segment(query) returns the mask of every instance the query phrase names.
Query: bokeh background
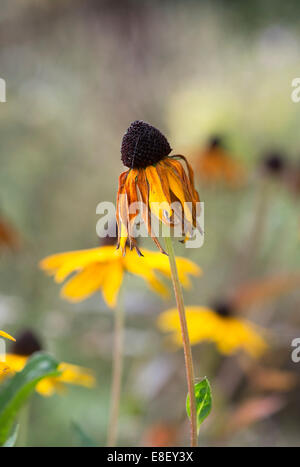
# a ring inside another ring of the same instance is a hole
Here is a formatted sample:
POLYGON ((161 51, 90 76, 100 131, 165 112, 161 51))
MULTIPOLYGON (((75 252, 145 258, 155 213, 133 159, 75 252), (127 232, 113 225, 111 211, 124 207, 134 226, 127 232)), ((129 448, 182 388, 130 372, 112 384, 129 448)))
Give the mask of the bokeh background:
MULTIPOLYGON (((0 260, 0 327, 14 335, 24 328, 33 328, 43 340, 46 348, 59 359, 92 368, 97 374, 97 387, 92 390, 72 387, 66 394, 45 398, 35 395, 31 404, 29 444, 37 446, 79 445, 71 424, 76 421, 101 445, 105 444, 110 392, 113 317, 99 294, 75 306, 60 300, 58 286, 38 269, 39 260, 50 253, 98 246, 96 207, 99 201, 115 201, 119 173, 123 170, 120 158, 120 139, 132 120, 141 119, 154 125, 166 134, 175 152, 185 154, 196 168, 198 154, 212 134, 221 134, 233 159, 244 167, 248 182, 235 189, 222 183, 206 183, 197 175, 197 188, 205 205, 205 244, 197 251, 176 244, 177 253, 191 258, 203 268, 203 277, 193 279, 194 288, 185 293, 186 303, 192 305, 209 305, 235 291, 243 282, 299 272, 299 198, 297 192, 262 170, 261 159, 265 151, 279 151, 297 169, 300 155, 300 105, 291 101, 291 81, 299 75, 300 51, 299 2, 256 1, 252 2, 123 0, 114 2, 98 0, 19 1, 3 0, 1 5, 0 50, 1 76, 7 84, 7 103, 0 103, 1 147, 0 192, 1 215, 20 233, 21 246, 17 253, 2 248, 0 260)), ((197 377, 207 375, 211 383, 214 399, 213 411, 201 429, 200 445, 299 445, 300 405, 298 381, 300 366, 291 361, 291 341, 300 334, 298 285, 268 302, 254 304, 247 312, 248 318, 270 331, 270 350, 258 365, 279 370, 282 378, 293 376, 294 383, 266 388, 255 384, 255 373, 247 376, 241 370, 240 355, 228 357, 220 355, 213 344, 203 343, 193 347, 197 377), (235 415, 234 429, 226 430, 235 415)), ((158 314, 175 303, 171 300, 164 303, 150 292, 139 279, 128 277, 124 289, 126 312, 125 368, 121 410, 120 445, 186 444, 188 433, 184 405, 186 386, 182 351, 171 352, 156 324, 158 314)), ((155 249, 147 239, 144 244, 155 249)))

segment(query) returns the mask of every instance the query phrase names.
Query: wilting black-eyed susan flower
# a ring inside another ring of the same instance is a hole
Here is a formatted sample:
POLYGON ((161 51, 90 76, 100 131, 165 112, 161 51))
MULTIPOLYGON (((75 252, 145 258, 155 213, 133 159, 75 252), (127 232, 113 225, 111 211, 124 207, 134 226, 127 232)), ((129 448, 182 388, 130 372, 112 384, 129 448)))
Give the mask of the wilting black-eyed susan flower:
MULTIPOLYGON (((170 279, 171 275, 168 258, 159 253, 144 249, 140 250, 144 256, 142 262, 134 251, 129 251, 125 257, 113 244, 90 249, 74 251, 52 255, 41 261, 40 266, 47 273, 54 276, 54 280, 58 283, 63 282, 71 273, 76 273, 64 286, 61 292, 62 297, 72 302, 80 302, 96 292, 101 290, 105 301, 109 307, 115 307, 122 282, 126 272, 142 277, 154 291, 165 297, 169 296, 169 291, 162 280, 157 276, 157 272, 170 279)), ((180 279, 183 286, 189 287, 189 275, 201 275, 201 270, 196 264, 189 260, 178 256, 176 260, 180 279)))
POLYGON ((245 171, 241 165, 225 150, 222 140, 219 136, 213 136, 205 149, 200 151, 196 156, 197 159, 196 164, 196 172, 200 179, 208 183, 224 183, 232 188, 236 188, 242 185, 245 181, 245 171))
POLYGON ((125 255, 127 240, 129 240, 130 249, 135 248, 138 253, 142 254, 137 246, 134 231, 135 224, 138 214, 140 214, 147 228, 150 235, 160 250, 164 253, 153 227, 153 216, 169 227, 174 227, 177 223, 181 223, 182 233, 184 237, 192 235, 193 229, 197 227, 197 205, 199 197, 194 185, 193 170, 184 156, 178 155, 170 156, 171 148, 165 136, 158 130, 152 126, 142 121, 135 121, 129 127, 123 138, 121 147, 122 163, 130 169, 120 175, 119 180, 116 215, 118 226, 119 238, 118 245, 125 255), (187 173, 182 164, 182 160, 186 165, 187 173))
MULTIPOLYGON (((61 375, 54 377, 43 378, 36 386, 36 391, 44 396, 50 396, 57 392, 64 392, 66 384, 77 385, 92 388, 95 384, 95 378, 91 370, 75 365, 63 362, 61 362, 57 368, 61 375)), ((41 344, 38 338, 30 331, 24 331, 21 335, 17 337, 17 341, 13 345, 9 352, 5 355, 5 365, 10 369, 0 379, 1 382, 7 375, 11 375, 22 370, 26 364, 29 357, 34 353, 42 350, 41 344)))
MULTIPOLYGON (((233 311, 229 305, 221 303, 212 308, 196 306, 190 306, 186 307, 186 317, 191 344, 196 344, 205 341, 214 342, 221 353, 227 355, 232 354, 240 350, 244 351, 252 357, 258 357, 266 350, 267 346, 258 329, 250 322, 235 316, 233 311)), ((158 319, 158 326, 163 331, 172 333, 172 340, 176 345, 181 345, 182 341, 180 331, 180 324, 177 309, 169 309, 161 314, 158 319)))

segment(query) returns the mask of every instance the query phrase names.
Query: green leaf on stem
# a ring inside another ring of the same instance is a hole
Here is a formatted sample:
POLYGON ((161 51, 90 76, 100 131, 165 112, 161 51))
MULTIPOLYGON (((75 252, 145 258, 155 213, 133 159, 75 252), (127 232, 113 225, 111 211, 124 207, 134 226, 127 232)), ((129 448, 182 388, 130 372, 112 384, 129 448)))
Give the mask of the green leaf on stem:
MULTIPOLYGON (((197 423, 197 428, 198 434, 201 425, 210 412, 212 407, 212 401, 211 390, 209 382, 206 376, 203 380, 195 384, 195 397, 196 401, 197 423)), ((190 417, 190 399, 188 394, 186 402, 186 409, 188 417, 190 417)))
POLYGON ((10 437, 15 419, 19 411, 26 402, 28 398, 34 390, 38 382, 43 378, 57 376, 60 374, 57 369, 58 367, 58 362, 51 356, 43 352, 37 352, 28 361, 23 370, 17 373, 11 378, 7 379, 0 387, 0 446, 5 445, 6 440, 10 437))

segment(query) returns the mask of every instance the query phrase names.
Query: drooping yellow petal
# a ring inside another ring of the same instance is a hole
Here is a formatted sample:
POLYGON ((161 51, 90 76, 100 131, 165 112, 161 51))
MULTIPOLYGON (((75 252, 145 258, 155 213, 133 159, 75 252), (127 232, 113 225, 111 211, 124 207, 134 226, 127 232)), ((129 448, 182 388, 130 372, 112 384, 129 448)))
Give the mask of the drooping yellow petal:
POLYGON ((121 234, 124 238, 126 232, 126 240, 122 242, 122 253, 125 254, 126 241, 128 236, 127 227, 127 215, 123 198, 125 195, 125 186, 126 180, 130 172, 131 171, 127 171, 120 174, 119 179, 119 186, 117 196, 116 217, 118 236, 117 248, 121 247, 121 234))
POLYGON ((146 176, 146 172, 144 168, 143 170, 140 170, 137 180, 137 191, 139 202, 140 200, 142 204, 141 211, 143 221, 147 229, 149 234, 160 251, 163 255, 165 252, 156 236, 159 232, 155 232, 155 228, 153 228, 151 212, 149 205, 149 188, 146 176))
POLYGON ((146 173, 146 177, 149 185, 149 204, 151 212, 159 219, 163 222, 167 224, 169 219, 171 219, 173 212, 171 208, 171 200, 169 196, 164 191, 161 182, 160 178, 155 167, 153 166, 149 166, 145 169, 146 173))
POLYGON ((119 261, 115 261, 107 264, 105 272, 103 279, 102 286, 103 297, 109 307, 114 308, 116 305, 119 292, 122 283, 124 272, 123 264, 119 261))
POLYGON ((189 192, 192 197, 194 202, 199 202, 200 200, 199 195, 196 189, 195 190, 194 177, 194 172, 186 157, 182 155, 177 155, 169 158, 176 162, 176 158, 181 161, 182 160, 184 161, 187 169, 188 175, 189 176, 186 176, 185 171, 181 164, 180 163, 181 168, 178 173, 181 173, 182 177, 185 181, 184 185, 188 187, 187 188, 189 192))
POLYGON ((15 341, 15 337, 14 339, 12 336, 5 332, 0 330, 0 336, 6 338, 10 340, 15 341))
MULTIPOLYGON (((267 346, 259 331, 252 323, 233 317, 224 317, 220 316, 211 309, 203 307, 186 307, 186 315, 188 328, 191 344, 196 344, 203 341, 210 341, 215 343, 221 353, 227 354, 231 354, 240 350, 243 350, 253 357, 258 357, 266 350, 267 346)), ((162 313, 158 319, 158 325, 161 330, 165 332, 172 332, 172 339, 178 345, 182 344, 179 315, 177 309, 171 309, 162 313)))
POLYGON ((117 207, 116 216, 118 228, 118 244, 117 248, 121 248, 122 254, 125 255, 126 251, 127 238, 129 237, 130 244, 135 242, 131 234, 135 218, 137 214, 134 209, 134 204, 137 203, 136 178, 139 172, 135 169, 132 169, 120 175, 119 182, 119 188, 117 198, 117 207))
POLYGON ((181 181, 181 184, 179 179, 171 170, 167 170, 168 181, 170 186, 170 189, 175 195, 179 200, 184 210, 185 211, 181 214, 186 217, 187 221, 192 225, 193 225, 193 221, 192 210, 189 206, 188 202, 192 203, 190 202, 193 200, 187 198, 182 182, 181 181))
POLYGON ((126 227, 122 222, 121 225, 121 229, 119 239, 119 246, 123 255, 125 254, 126 245, 128 237, 128 231, 126 227))
POLYGON ((106 274, 107 263, 105 264, 101 264, 95 263, 88 266, 82 271, 77 274, 68 281, 64 286, 61 291, 61 296, 66 299, 72 302, 79 302, 85 299, 101 288, 104 279, 106 274))

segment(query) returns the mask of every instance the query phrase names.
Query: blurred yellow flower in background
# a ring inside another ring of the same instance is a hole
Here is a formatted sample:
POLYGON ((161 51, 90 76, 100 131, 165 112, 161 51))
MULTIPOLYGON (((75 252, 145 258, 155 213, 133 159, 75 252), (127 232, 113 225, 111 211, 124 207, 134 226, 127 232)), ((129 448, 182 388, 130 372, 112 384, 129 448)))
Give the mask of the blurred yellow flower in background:
MULTIPOLYGON (((191 344, 196 344, 205 341, 214 342, 221 353, 227 355, 232 354, 240 350, 244 351, 252 357, 258 357, 267 349, 267 344, 254 325, 248 321, 232 316, 226 305, 218 305, 215 309, 197 306, 190 306, 186 307, 186 315, 191 344)), ((161 313, 158 319, 158 325, 161 330, 165 332, 171 332, 171 338, 174 343, 180 346, 182 342, 180 330, 180 325, 177 308, 173 308, 161 313)))
MULTIPOLYGON (((142 251, 144 258, 140 258, 132 250, 125 256, 114 246, 101 246, 96 248, 56 254, 43 259, 40 263, 40 267, 49 274, 54 276, 54 280, 58 283, 62 283, 71 273, 76 273, 64 286, 61 291, 61 296, 71 302, 79 302, 87 298, 96 292, 101 290, 105 301, 109 307, 115 307, 122 282, 126 272, 142 277, 153 290, 164 297, 169 296, 169 290, 157 276, 156 271, 170 279, 171 275, 168 257, 159 253, 144 249, 142 251)), ((195 263, 179 256, 176 260, 180 281, 185 288, 190 286, 189 275, 199 276, 202 271, 195 263)))
POLYGON ((205 149, 200 151, 196 156, 196 172, 199 177, 202 180, 209 183, 224 183, 233 188, 240 187, 245 181, 245 172, 242 166, 224 149, 222 139, 218 136, 213 136, 205 149))
MULTIPOLYGON (((70 384, 82 386, 87 388, 91 388, 95 386, 95 378, 91 370, 72 364, 61 362, 58 367, 58 371, 62 374, 56 377, 50 377, 42 379, 36 386, 36 391, 43 396, 50 396, 57 392, 62 393, 66 389, 64 384, 70 384)), ((6 365, 9 369, 8 374, 13 374, 22 370, 31 356, 20 355, 12 353, 6 354, 6 365)))
MULTIPOLYGON (((82 386, 88 388, 94 387, 96 382, 93 372, 89 369, 79 366, 63 362, 58 365, 58 370, 61 374, 55 377, 50 377, 42 379, 36 386, 36 391, 44 396, 50 396, 57 392, 64 392, 66 384, 70 384, 82 386)), ((10 376, 17 372, 19 372, 23 369, 31 355, 43 349, 37 337, 30 331, 24 331, 17 339, 10 352, 5 355, 5 363, 6 371, 0 374, 0 381, 4 380, 6 376, 10 376)))

